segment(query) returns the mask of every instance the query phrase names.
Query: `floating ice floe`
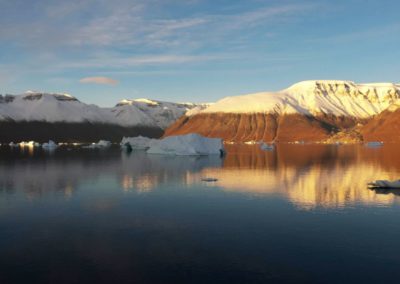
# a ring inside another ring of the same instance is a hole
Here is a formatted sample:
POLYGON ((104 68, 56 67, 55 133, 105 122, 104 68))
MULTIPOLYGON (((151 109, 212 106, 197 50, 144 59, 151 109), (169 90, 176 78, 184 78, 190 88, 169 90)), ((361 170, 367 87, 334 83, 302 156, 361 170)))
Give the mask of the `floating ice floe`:
POLYGON ((369 183, 368 184, 369 187, 374 188, 400 188, 400 180, 391 181, 385 180, 376 180, 376 181, 369 183))
POLYGON ((375 148, 383 146, 383 142, 368 142, 364 145, 367 147, 371 148, 375 148))
POLYGON ((266 151, 273 151, 274 149, 274 145, 272 144, 263 143, 260 145, 260 149, 266 151))
POLYGON ((88 146, 84 146, 83 148, 95 149, 100 148, 108 148, 113 144, 109 141, 104 140, 100 140, 96 143, 92 143, 92 144, 88 146))
POLYGON ((168 137, 158 140, 154 139, 150 141, 149 146, 147 153, 154 154, 179 155, 223 155, 224 151, 222 139, 216 138, 209 138, 196 134, 189 134, 185 135, 173 136, 168 137))
POLYGON ((58 147, 58 146, 54 141, 50 140, 49 141, 48 143, 43 143, 42 146, 43 149, 54 149, 58 147))
POLYGON ((120 144, 123 147, 130 147, 130 149, 137 150, 146 150, 150 147, 149 146, 150 143, 153 139, 146 137, 140 136, 136 136, 138 137, 123 137, 123 138, 120 144))
POLYGON ((33 141, 31 141, 27 142, 23 141, 17 144, 21 147, 40 147, 40 143, 33 141))

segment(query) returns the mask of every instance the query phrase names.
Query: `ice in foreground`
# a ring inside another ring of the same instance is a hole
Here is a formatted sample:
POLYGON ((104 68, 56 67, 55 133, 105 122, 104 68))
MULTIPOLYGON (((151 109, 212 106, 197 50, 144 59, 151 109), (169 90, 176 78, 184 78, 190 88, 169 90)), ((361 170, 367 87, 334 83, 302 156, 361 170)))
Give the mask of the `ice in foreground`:
POLYGON ((391 181, 385 180, 376 180, 376 181, 369 183, 368 186, 374 188, 400 188, 400 180, 391 181))
POLYGON ((155 154, 178 155, 222 155, 224 151, 222 139, 218 138, 207 138, 197 134, 188 134, 186 135, 172 136, 164 138, 160 140, 152 140, 149 145, 149 148, 146 153, 155 154))
POLYGON ((140 136, 136 136, 138 137, 123 137, 123 138, 120 144, 123 147, 131 147, 131 149, 138 150, 146 150, 150 147, 149 146, 150 143, 153 139, 146 137, 140 136))
POLYGON ((43 143, 42 147, 45 149, 54 149, 58 147, 58 146, 54 141, 50 140, 49 141, 48 143, 43 143))
POLYGON ((364 145, 367 147, 371 148, 375 148, 383 146, 383 142, 368 142, 364 145))
POLYGON ((274 149, 274 145, 272 144, 263 143, 260 145, 260 149, 266 151, 273 151, 274 149))
POLYGON ((96 143, 92 143, 92 144, 88 146, 84 146, 83 148, 95 149, 100 148, 107 148, 111 146, 113 144, 109 141, 104 140, 100 140, 96 143))

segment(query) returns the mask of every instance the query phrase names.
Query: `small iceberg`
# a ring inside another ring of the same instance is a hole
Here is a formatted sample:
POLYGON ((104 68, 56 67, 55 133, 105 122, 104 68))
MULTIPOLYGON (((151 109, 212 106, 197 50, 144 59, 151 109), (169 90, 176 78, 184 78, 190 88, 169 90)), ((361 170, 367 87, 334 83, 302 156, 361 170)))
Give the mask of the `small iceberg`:
POLYGON ((27 142, 23 141, 19 143, 18 143, 20 147, 40 147, 40 143, 33 141, 31 141, 27 142))
POLYGON ((42 148, 45 149, 49 149, 49 150, 57 148, 58 146, 54 141, 50 140, 49 141, 48 143, 43 143, 42 148))
POLYGON ((260 146, 260 149, 264 151, 273 151, 275 147, 274 146, 273 144, 262 143, 260 146))
POLYGON ((383 146, 383 142, 378 142, 374 141, 376 142, 368 142, 364 145, 367 147, 372 148, 377 148, 383 146))
POLYGON ((140 136, 136 136, 138 137, 123 137, 120 144, 123 147, 129 148, 132 150, 146 150, 150 147, 149 145, 150 143, 153 139, 146 137, 140 136))
POLYGON ((103 149, 108 148, 113 144, 109 141, 105 140, 100 140, 96 143, 92 143, 92 144, 88 146, 84 146, 83 148, 93 149, 97 149, 101 148, 103 149))
POLYGON ((375 181, 367 184, 371 188, 383 188, 392 189, 396 188, 400 189, 400 180, 391 181, 385 180, 377 180, 375 181))
POLYGON ((153 139, 149 144, 149 148, 146 153, 154 154, 175 155, 218 155, 223 156, 224 152, 223 143, 222 139, 218 138, 210 138, 204 137, 198 134, 186 134, 188 135, 170 136, 159 140, 153 139))

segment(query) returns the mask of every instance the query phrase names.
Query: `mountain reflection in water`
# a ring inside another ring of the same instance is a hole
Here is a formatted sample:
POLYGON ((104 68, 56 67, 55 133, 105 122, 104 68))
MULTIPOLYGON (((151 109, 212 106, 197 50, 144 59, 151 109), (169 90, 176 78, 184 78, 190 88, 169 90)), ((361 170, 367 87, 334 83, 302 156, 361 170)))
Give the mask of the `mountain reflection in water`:
POLYGON ((373 149, 358 145, 329 146, 323 145, 282 145, 277 146, 275 151, 262 151, 256 146, 227 145, 228 154, 223 160, 218 157, 178 157, 151 155, 141 152, 124 153, 116 149, 106 151, 90 150, 67 150, 61 149, 50 155, 39 149, 32 155, 32 151, 11 153, 2 148, 2 158, 0 162, 0 198, 13 195, 31 199, 37 199, 53 194, 70 199, 82 185, 101 181, 105 184, 115 184, 125 192, 133 191, 139 194, 162 189, 163 185, 193 186, 197 184, 222 190, 228 192, 246 194, 253 196, 277 196, 288 200, 298 208, 308 210, 316 207, 337 208, 359 204, 381 206, 387 206, 398 202, 397 192, 384 192, 368 190, 365 184, 375 179, 400 179, 400 152, 395 144, 373 149), (217 178, 218 182, 206 184, 200 180, 205 177, 217 178))

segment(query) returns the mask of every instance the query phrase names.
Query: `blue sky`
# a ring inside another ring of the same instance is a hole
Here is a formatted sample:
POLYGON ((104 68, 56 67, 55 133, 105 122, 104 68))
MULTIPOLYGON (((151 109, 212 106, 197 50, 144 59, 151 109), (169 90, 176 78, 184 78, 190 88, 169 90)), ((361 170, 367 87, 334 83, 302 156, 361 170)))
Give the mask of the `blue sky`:
POLYGON ((400 1, 370 0, 269 1, 257 0, 73 0, 66 1, 48 0, 28 1, 24 0, 0 0, 0 93, 19 93, 30 90, 70 93, 85 102, 108 106, 112 106, 121 99, 145 97, 162 100, 203 102, 214 101, 223 97, 261 91, 282 89, 298 81, 310 79, 344 79, 360 82, 400 82, 400 30, 400 1))

